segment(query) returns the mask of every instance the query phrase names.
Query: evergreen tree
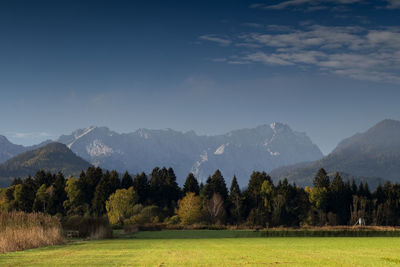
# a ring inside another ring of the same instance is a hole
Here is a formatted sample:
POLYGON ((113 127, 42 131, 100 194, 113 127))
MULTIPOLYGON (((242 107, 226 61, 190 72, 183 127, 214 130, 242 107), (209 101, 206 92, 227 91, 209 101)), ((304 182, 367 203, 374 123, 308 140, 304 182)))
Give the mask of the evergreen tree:
POLYGON ((317 173, 314 179, 313 183, 314 187, 320 188, 324 188, 328 189, 330 183, 329 178, 326 172, 322 167, 317 173))
POLYGON ((129 187, 133 186, 133 182, 132 178, 127 171, 126 171, 123 176, 122 180, 121 181, 121 188, 126 189, 131 188, 129 187))
POLYGON ((246 191, 246 197, 250 202, 250 206, 255 207, 259 207, 263 205, 263 202, 261 198, 261 187, 265 180, 271 183, 272 183, 272 180, 270 176, 269 176, 264 172, 253 172, 250 178, 248 183, 248 187, 246 191))
POLYGON ((254 225, 265 225, 267 212, 266 212, 263 198, 262 197, 261 189, 264 182, 272 183, 271 177, 264 172, 253 171, 251 175, 248 183, 248 187, 244 193, 244 205, 245 215, 249 224, 254 225))
POLYGON ((204 187, 204 186, 203 182, 200 182, 199 189, 200 193, 204 187))
POLYGON ((339 173, 336 172, 334 177, 330 185, 330 191, 335 193, 342 192, 344 191, 345 185, 339 173))
POLYGON ((171 211, 173 211, 173 207, 176 205, 177 201, 180 197, 180 189, 176 181, 176 177, 172 168, 167 169, 164 167, 160 170, 157 166, 151 173, 150 183, 150 187, 152 198, 153 203, 162 208, 167 208, 171 211))
POLYGON ((157 167, 153 169, 151 173, 149 182, 150 186, 151 198, 152 203, 160 207, 164 207, 166 202, 166 200, 164 197, 164 188, 166 177, 166 170, 165 168, 161 169, 157 167))
POLYGON ((274 225, 296 226, 300 224, 301 219, 302 215, 304 217, 306 215, 301 213, 306 210, 309 203, 306 197, 304 197, 305 191, 301 188, 297 188, 295 184, 291 185, 286 178, 284 180, 279 182, 274 191, 272 199, 272 214, 271 223, 274 225))
POLYGON ((225 203, 228 197, 228 192, 224 178, 219 170, 217 170, 213 175, 207 179, 206 184, 203 188, 202 193, 202 195, 208 199, 212 198, 215 193, 219 195, 225 203))
POLYGON ((16 187, 20 186, 20 190, 15 192, 15 201, 17 202, 17 206, 19 210, 26 212, 32 212, 33 205, 35 197, 36 186, 34 180, 29 177, 24 180, 23 184, 17 185, 16 187))
POLYGON ((53 215, 58 214, 64 214, 64 208, 63 204, 66 199, 67 201, 67 196, 65 190, 65 179, 62 173, 59 172, 56 176, 56 178, 52 186, 54 191, 52 193, 49 197, 48 204, 46 208, 46 210, 49 214, 53 215))
POLYGON ((83 197, 82 201, 90 206, 92 206, 91 205, 93 201, 96 188, 101 179, 103 175, 101 168, 97 167, 89 167, 86 172, 81 172, 79 179, 79 187, 82 193, 82 197, 83 197))
POLYGON ((185 195, 190 192, 192 192, 196 194, 194 195, 199 195, 200 189, 198 181, 193 174, 194 173, 189 173, 189 175, 187 177, 183 187, 183 195, 185 195))
POLYGON ((111 185, 110 176, 110 174, 107 170, 102 176, 99 183, 98 184, 95 191, 93 200, 92 207, 93 214, 99 216, 103 215, 106 211, 105 207, 105 203, 108 198, 114 191, 111 185))
POLYGON ((369 188, 368 182, 365 182, 364 187, 364 195, 367 199, 371 199, 372 196, 371 192, 369 188))
POLYGON ((14 178, 12 184, 11 182, 11 186, 16 186, 14 185, 22 184, 23 183, 22 179, 18 177, 19 178, 14 178))
POLYGON ((51 186, 49 185, 52 184, 47 181, 46 180, 46 173, 42 170, 40 170, 36 172, 34 176, 34 180, 36 185, 36 188, 38 188, 44 184, 47 186, 51 186))
POLYGON ((169 207, 172 208, 177 205, 178 198, 179 200, 181 196, 181 190, 176 181, 176 176, 172 168, 169 168, 167 172, 166 186, 168 203, 169 207))
POLYGON ((332 211, 336 216, 337 214, 337 223, 342 224, 346 224, 346 223, 348 219, 347 215, 349 212, 350 203, 347 201, 345 185, 339 173, 336 173, 330 185, 330 189, 328 209, 332 211))
POLYGON ((42 184, 46 184, 47 188, 48 187, 54 183, 56 178, 53 174, 49 172, 45 172, 44 170, 41 170, 37 171, 34 177, 35 187, 35 188, 39 188, 42 184))
POLYGON ((377 204, 381 204, 385 202, 386 198, 384 189, 380 183, 379 184, 377 188, 374 193, 374 197, 377 201, 377 204))
POLYGON ((209 176, 206 181, 206 183, 202 186, 201 187, 200 195, 203 202, 208 199, 212 197, 213 193, 214 193, 211 184, 211 176, 209 176))
POLYGON ((141 174, 137 174, 133 180, 133 186, 135 191, 138 195, 139 199, 138 202, 142 204, 146 204, 146 200, 150 200, 151 196, 150 195, 150 187, 149 182, 147 176, 143 171, 141 174))
POLYGON ((121 187, 121 182, 119 178, 119 175, 117 171, 114 170, 110 172, 110 189, 111 193, 113 193, 118 189, 121 187))
POLYGON ((242 207, 243 209, 242 203, 242 199, 240 187, 239 187, 236 176, 234 176, 230 187, 229 198, 230 207, 229 210, 229 214, 231 217, 231 222, 237 224, 241 223, 242 219, 242 207))
POLYGON ((357 185, 354 179, 353 178, 351 185, 351 194, 353 195, 357 195, 358 189, 357 185))
POLYGON ((357 193, 358 196, 364 197, 365 195, 364 186, 363 182, 360 182, 357 193))

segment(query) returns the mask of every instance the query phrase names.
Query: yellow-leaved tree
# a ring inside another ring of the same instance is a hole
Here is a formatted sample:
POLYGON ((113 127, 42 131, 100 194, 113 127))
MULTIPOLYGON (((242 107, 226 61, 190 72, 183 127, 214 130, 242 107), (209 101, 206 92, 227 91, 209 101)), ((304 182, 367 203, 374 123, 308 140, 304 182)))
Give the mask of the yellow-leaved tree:
POLYGON ((176 212, 180 219, 182 224, 188 225, 196 223, 200 221, 202 217, 201 208, 201 204, 200 197, 195 195, 196 194, 192 192, 188 192, 184 198, 178 201, 178 207, 177 212, 176 212))
POLYGON ((109 198, 106 202, 106 208, 108 217, 111 224, 122 224, 125 219, 130 218, 134 206, 138 199, 137 193, 135 192, 133 187, 126 189, 120 189, 115 191, 109 198))

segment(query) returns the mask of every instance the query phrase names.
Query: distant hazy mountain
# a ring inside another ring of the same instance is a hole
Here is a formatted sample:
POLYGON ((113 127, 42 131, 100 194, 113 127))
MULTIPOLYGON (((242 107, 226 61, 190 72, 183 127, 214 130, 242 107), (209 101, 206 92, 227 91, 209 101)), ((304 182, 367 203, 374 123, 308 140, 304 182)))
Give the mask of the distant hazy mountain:
POLYGON ((13 177, 20 177, 24 178, 29 175, 34 175, 37 171, 42 169, 54 173, 61 171, 67 176, 72 175, 79 175, 81 170, 86 170, 90 165, 88 162, 77 156, 66 146, 63 144, 54 142, 39 148, 22 153, 17 156, 12 158, 0 165, 0 183, 3 185, 8 185, 13 177))
POLYGON ((235 130, 223 135, 209 136, 198 136, 192 131, 184 133, 169 129, 163 130, 156 130, 140 129, 132 133, 120 134, 112 131, 105 127, 92 127, 78 130, 69 135, 63 135, 57 141, 65 144, 74 152, 91 163, 107 169, 115 169, 121 172, 127 170, 133 173, 144 171, 149 172, 156 166, 165 166, 174 168, 179 182, 182 184, 188 173, 192 171, 199 179, 203 181, 217 169, 221 170, 228 182, 232 179, 233 175, 237 175, 240 185, 246 185, 252 170, 269 171, 280 166, 319 159, 323 156, 317 145, 313 144, 306 134, 293 131, 289 126, 279 123, 273 123, 269 125, 264 125, 251 129, 235 130))
POLYGON ((315 174, 319 168, 323 167, 329 172, 339 171, 344 173, 350 177, 356 177, 365 181, 369 180, 372 184, 378 181, 388 180, 400 182, 400 121, 390 120, 383 120, 368 130, 364 133, 359 133, 340 142, 333 152, 318 161, 279 168, 271 172, 272 177, 281 178, 287 177, 290 181, 294 181, 300 185, 310 185, 315 174))
POLYGON ((21 153, 41 147, 51 142, 53 141, 48 140, 37 145, 31 146, 27 146, 17 145, 12 143, 4 136, 0 135, 0 163, 2 163, 15 156, 21 153))
POLYGON ((12 144, 5 136, 0 135, 0 163, 2 163, 11 158, 25 151, 25 147, 24 146, 12 144))

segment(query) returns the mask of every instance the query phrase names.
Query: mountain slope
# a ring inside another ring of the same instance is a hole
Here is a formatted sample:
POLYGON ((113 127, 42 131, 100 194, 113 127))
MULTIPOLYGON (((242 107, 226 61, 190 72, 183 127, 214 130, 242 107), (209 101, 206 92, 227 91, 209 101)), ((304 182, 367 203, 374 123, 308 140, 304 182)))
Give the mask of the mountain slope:
POLYGON ((277 167, 306 160, 310 161, 318 159, 323 156, 318 147, 312 143, 306 134, 293 131, 289 126, 279 123, 269 124, 250 129, 235 130, 223 135, 209 136, 198 136, 192 131, 184 133, 169 129, 159 130, 140 129, 132 133, 120 134, 112 131, 105 127, 92 127, 78 130, 69 135, 62 135, 57 141, 65 144, 78 155, 95 165, 110 169, 115 169, 121 172, 127 170, 134 173, 144 171, 149 172, 156 166, 169 166, 175 169, 178 180, 181 185, 188 174, 191 170, 199 179, 203 181, 217 169, 220 169, 229 183, 233 175, 237 175, 241 185, 246 185, 252 170, 269 171, 277 167))
POLYGON ((371 177, 371 180, 376 180, 377 177, 394 181, 400 181, 400 121, 390 120, 383 120, 365 132, 357 134, 340 142, 333 152, 320 160, 309 163, 304 163, 299 166, 293 166, 283 167, 272 171, 271 175, 276 178, 280 179, 286 177, 291 181, 294 181, 300 185, 310 185, 314 176, 318 169, 323 167, 329 172, 339 171, 355 177, 364 177, 364 180, 369 180, 365 177, 371 177))
POLYGON ((21 145, 17 145, 13 144, 4 136, 0 135, 0 163, 2 163, 11 158, 25 151, 25 147, 21 145))
POLYGON ((9 183, 10 179, 16 177, 25 177, 28 175, 34 175, 35 172, 42 169, 54 173, 61 171, 66 175, 75 175, 79 174, 81 170, 87 169, 90 165, 88 162, 77 156, 63 144, 53 142, 43 147, 37 148, 37 149, 22 153, 0 165, 0 179, 3 185, 9 183))
POLYGON ((52 142, 53 141, 48 140, 41 143, 37 145, 31 146, 27 146, 17 145, 12 143, 4 136, 0 135, 0 163, 3 163, 9 159, 16 156, 21 153, 41 147, 46 145, 52 142))

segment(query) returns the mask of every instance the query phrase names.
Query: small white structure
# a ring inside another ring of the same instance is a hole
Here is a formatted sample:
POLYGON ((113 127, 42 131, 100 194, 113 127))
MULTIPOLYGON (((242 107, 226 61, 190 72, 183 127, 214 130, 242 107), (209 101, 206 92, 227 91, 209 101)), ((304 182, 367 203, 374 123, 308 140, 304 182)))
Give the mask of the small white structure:
POLYGON ((358 225, 357 224, 361 226, 365 226, 365 224, 366 226, 365 221, 363 217, 360 217, 357 222, 356 222, 354 226, 358 225))

